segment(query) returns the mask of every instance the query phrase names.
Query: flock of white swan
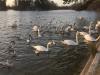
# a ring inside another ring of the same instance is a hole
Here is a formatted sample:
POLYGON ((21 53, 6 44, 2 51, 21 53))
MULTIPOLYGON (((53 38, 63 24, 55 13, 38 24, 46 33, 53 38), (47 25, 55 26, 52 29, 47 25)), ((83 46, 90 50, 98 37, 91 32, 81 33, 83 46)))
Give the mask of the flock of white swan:
MULTIPOLYGON (((60 41, 56 41, 61 43, 64 44, 65 44, 69 46, 71 45, 72 46, 79 45, 79 40, 78 36, 80 35, 83 36, 84 40, 85 38, 85 42, 91 42, 94 46, 95 44, 94 43, 95 41, 97 45, 100 41, 100 36, 99 34, 97 38, 95 38, 90 34, 94 33, 98 33, 98 35, 100 31, 97 30, 100 30, 100 21, 98 21, 95 27, 95 30, 91 30, 92 25, 91 22, 88 28, 89 32, 88 30, 88 34, 87 32, 75 30, 73 27, 69 26, 66 28, 65 29, 66 31, 70 33, 71 30, 72 31, 76 31, 76 41, 71 40, 69 39, 60 41), (92 31, 92 32, 91 33, 91 31, 92 31), (93 33, 93 31, 94 31, 94 32, 93 33), (70 31, 69 31, 69 30, 70 30, 70 31)), ((32 45, 32 46, 35 50, 35 53, 38 54, 44 51, 50 51, 48 50, 50 45, 55 45, 56 43, 57 42, 53 40, 47 43, 47 48, 41 45, 35 45, 37 46, 32 45)), ((42 37, 40 33, 40 28, 39 27, 35 25, 34 27, 33 25, 33 32, 38 32, 38 37, 42 37)), ((99 50, 100 52, 100 43, 99 46, 96 47, 98 52, 99 50)), ((27 42, 31 41, 31 39, 28 39, 27 42)))
MULTIPOLYGON (((72 26, 68 26, 65 28, 61 27, 62 31, 61 29, 61 32, 58 32, 62 34, 60 35, 64 35, 62 33, 66 32, 64 33, 67 34, 65 33, 75 32, 76 34, 76 38, 75 36, 76 40, 75 41, 73 40, 67 39, 67 38, 63 40, 59 40, 61 41, 58 40, 55 40, 53 39, 47 43, 47 47, 46 47, 42 45, 38 45, 30 44, 32 40, 35 40, 33 39, 32 39, 32 35, 29 34, 29 38, 27 39, 26 40, 27 44, 28 42, 30 46, 31 45, 32 48, 36 50, 32 50, 38 55, 42 52, 48 52, 49 51, 49 47, 56 44, 57 42, 58 44, 58 42, 68 46, 78 46, 80 41, 79 40, 81 35, 83 37, 85 41, 83 41, 89 44, 92 43, 90 44, 95 45, 97 51, 100 51, 100 21, 97 21, 97 25, 96 23, 94 30, 90 29, 92 28, 92 23, 90 23, 90 25, 86 27, 87 26, 83 27, 83 28, 87 30, 88 28, 88 32, 84 31, 81 30, 81 31, 74 27, 78 27, 74 25, 72 26), (92 33, 95 34, 93 33, 98 33, 98 37, 96 38, 95 39, 92 35, 92 33)), ((43 29, 42 31, 42 27, 38 26, 39 25, 34 25, 32 29, 32 32, 36 32, 38 36, 39 37, 43 37, 41 33, 42 33, 43 29)), ((11 41, 10 43, 9 50, 9 54, 15 56, 16 56, 16 53, 14 49, 15 41, 11 41)), ((0 64, 8 66, 12 66, 14 65, 10 63, 8 59, 6 62, 0 62, 0 64)), ((15 24, 12 25, 12 28, 17 28, 17 25, 15 21, 15 24)), ((57 31, 59 30, 57 29, 59 28, 55 27, 57 31)))

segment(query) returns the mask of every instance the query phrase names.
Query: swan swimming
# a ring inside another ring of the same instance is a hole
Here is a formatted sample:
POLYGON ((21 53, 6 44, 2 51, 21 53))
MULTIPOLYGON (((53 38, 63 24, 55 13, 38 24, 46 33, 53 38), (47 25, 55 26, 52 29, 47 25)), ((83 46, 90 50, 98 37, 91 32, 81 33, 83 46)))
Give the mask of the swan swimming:
POLYGON ((89 32, 88 33, 86 32, 79 32, 79 34, 83 36, 85 40, 89 42, 90 41, 91 42, 95 41, 94 42, 98 40, 94 38, 91 36, 91 23, 89 27, 89 32))
POLYGON ((75 42, 72 40, 66 40, 60 42, 67 45, 78 45, 79 44, 78 37, 79 32, 77 30, 76 35, 76 42, 75 42))
POLYGON ((37 46, 32 45, 32 46, 35 50, 35 53, 38 54, 42 52, 46 52, 49 51, 49 46, 51 45, 55 45, 55 43, 53 39, 52 41, 51 41, 47 43, 47 47, 45 47, 41 45, 35 45, 37 46))

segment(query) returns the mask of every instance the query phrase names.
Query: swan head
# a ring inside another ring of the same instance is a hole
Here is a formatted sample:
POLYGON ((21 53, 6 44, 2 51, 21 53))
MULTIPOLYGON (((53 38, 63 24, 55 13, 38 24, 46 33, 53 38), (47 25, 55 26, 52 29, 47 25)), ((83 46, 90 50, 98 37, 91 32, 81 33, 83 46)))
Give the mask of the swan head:
POLYGON ((56 44, 54 40, 50 40, 52 41, 49 41, 47 45, 52 46, 50 45, 55 45, 56 44))
POLYGON ((33 29, 32 27, 33 31, 38 31, 38 26, 34 25, 36 26, 33 26, 33 29))

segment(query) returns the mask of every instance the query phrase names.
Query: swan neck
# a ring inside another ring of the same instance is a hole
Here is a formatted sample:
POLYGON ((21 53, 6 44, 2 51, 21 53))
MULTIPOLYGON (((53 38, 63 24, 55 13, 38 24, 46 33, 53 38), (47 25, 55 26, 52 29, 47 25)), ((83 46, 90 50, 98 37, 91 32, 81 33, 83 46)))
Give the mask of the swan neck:
POLYGON ((99 35, 96 39, 96 41, 99 41, 100 40, 100 36, 99 35))
POLYGON ((79 44, 78 36, 78 32, 76 32, 76 43, 79 44))
POLYGON ((89 33, 91 36, 91 28, 92 24, 90 24, 89 29, 89 33))
POLYGON ((38 37, 41 37, 40 30, 38 28, 38 37))
POLYGON ((49 44, 47 44, 47 52, 49 49, 49 44))

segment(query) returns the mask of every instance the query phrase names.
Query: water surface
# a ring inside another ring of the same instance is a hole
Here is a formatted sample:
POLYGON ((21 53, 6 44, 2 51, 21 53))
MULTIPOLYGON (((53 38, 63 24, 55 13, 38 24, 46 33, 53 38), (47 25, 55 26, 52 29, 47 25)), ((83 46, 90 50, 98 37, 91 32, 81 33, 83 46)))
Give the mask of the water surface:
MULTIPOLYGON (((48 25, 48 26, 54 26, 58 27, 62 25, 66 25, 67 23, 72 24, 76 21, 76 17, 80 16, 84 16, 86 20, 91 21, 95 21, 99 16, 100 15, 95 12, 91 11, 80 11, 66 10, 62 10, 44 11, 17 11, 9 10, 7 11, 0 11, 0 60, 1 62, 4 61, 9 58, 9 56, 6 51, 10 41, 14 40, 16 43, 15 49, 16 51, 17 56, 16 59, 12 60, 14 61, 14 67, 10 69, 0 67, 0 75, 75 75, 75 74, 77 75, 78 72, 76 67, 79 67, 83 61, 84 61, 88 54, 87 46, 85 45, 77 47, 68 48, 64 48, 64 46, 57 45, 50 48, 50 52, 48 53, 44 53, 37 57, 33 50, 28 44, 27 46, 26 40, 28 36, 28 34, 32 33, 32 30, 33 24, 36 24, 44 26, 48 25), (16 29, 12 29, 12 25, 16 20, 17 22, 18 27, 16 29), (50 25, 47 24, 52 20, 53 20, 51 24, 50 25)), ((47 42, 52 39, 62 40, 60 39, 62 39, 61 36, 60 36, 56 34, 50 34, 50 35, 42 37, 42 40, 41 38, 37 39, 37 37, 34 41, 34 43, 46 46, 47 42)), ((43 29, 46 30, 46 29, 47 28, 43 29)))

